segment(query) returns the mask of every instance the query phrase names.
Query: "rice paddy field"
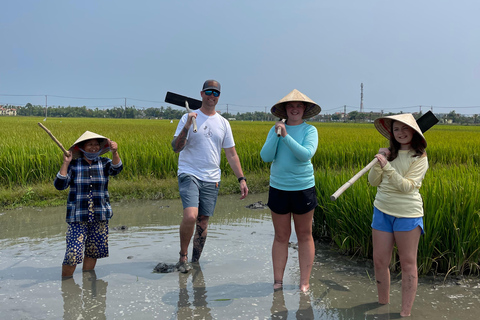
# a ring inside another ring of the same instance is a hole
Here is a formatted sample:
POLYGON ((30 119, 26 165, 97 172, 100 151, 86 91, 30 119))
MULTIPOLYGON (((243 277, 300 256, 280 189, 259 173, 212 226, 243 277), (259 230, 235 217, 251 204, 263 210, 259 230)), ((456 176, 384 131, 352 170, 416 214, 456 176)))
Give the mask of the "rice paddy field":
MULTIPOLYGON (((176 183, 177 155, 173 152, 170 145, 178 120, 140 120, 73 118, 50 118, 44 122, 43 118, 23 117, 0 117, 0 208, 11 208, 23 205, 65 205, 66 193, 55 191, 52 182, 62 163, 62 151, 36 123, 42 122, 67 149, 86 129, 111 138, 119 144, 119 152, 124 164, 124 171, 110 182, 111 196, 116 199, 143 198, 147 199, 174 198, 178 196, 176 183)), ((445 276, 467 274, 480 275, 480 127, 437 125, 424 134, 428 143, 427 152, 430 166, 420 191, 424 199, 425 217, 425 234, 420 241, 418 257, 419 273, 445 276)), ((314 231, 316 239, 328 239, 341 251, 347 254, 371 258, 372 254, 371 231, 370 225, 376 188, 369 186, 365 175, 335 201, 330 201, 330 195, 373 159, 379 148, 387 146, 387 141, 377 132, 372 124, 314 123, 319 133, 319 147, 312 161, 315 169, 319 206, 315 212, 314 231)), ((239 157, 251 192, 263 192, 268 191, 269 164, 263 162, 259 154, 269 130, 274 122, 237 122, 231 122, 239 157)), ((222 163, 222 193, 238 193, 238 184, 224 157, 222 163)), ((391 268, 395 270, 399 268, 399 262, 394 259, 391 268)))

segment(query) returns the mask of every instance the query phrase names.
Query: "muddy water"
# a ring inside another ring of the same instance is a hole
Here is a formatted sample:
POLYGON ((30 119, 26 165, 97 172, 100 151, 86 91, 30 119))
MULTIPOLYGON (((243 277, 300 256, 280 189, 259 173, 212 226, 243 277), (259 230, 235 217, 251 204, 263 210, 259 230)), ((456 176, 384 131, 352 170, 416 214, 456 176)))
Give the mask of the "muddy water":
MULTIPOLYGON (((179 244, 178 227, 181 217, 180 201, 141 201, 114 205, 114 217, 110 224, 110 257, 99 260, 95 272, 81 273, 81 265, 70 280, 60 280, 60 265, 64 255, 65 208, 27 209, 0 212, 0 319, 394 319, 399 318, 401 295, 399 277, 392 277, 391 305, 379 306, 376 302, 376 290, 371 262, 361 262, 334 253, 325 246, 318 246, 315 264, 312 272, 311 289, 308 294, 300 294, 298 290, 299 276, 297 252, 293 245, 289 250, 289 259, 284 280, 284 291, 272 292, 273 281, 270 254, 273 231, 268 210, 244 208, 249 204, 260 200, 266 202, 267 194, 258 194, 241 201, 235 196, 219 197, 215 216, 211 221, 207 243, 200 263, 188 274, 172 273, 160 274, 151 272, 158 262, 175 263, 178 258, 179 244), (127 230, 112 230, 125 225, 127 230)), ((444 284, 426 279, 421 279, 411 319, 477 319, 480 311, 480 280, 474 279, 444 284)), ((297 242, 293 233, 291 241, 297 242)))

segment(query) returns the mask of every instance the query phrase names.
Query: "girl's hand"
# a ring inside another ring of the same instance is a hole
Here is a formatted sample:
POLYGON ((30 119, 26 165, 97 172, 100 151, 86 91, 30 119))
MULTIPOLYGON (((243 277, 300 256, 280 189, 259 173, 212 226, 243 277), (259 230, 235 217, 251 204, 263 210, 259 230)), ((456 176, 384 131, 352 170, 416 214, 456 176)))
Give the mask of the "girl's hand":
POLYGON ((287 135, 286 126, 285 128, 285 124, 283 121, 279 121, 275 123, 275 132, 278 132, 279 127, 281 130, 281 136, 284 137, 287 135))
POLYGON ((379 154, 383 154, 387 157, 389 156, 391 152, 390 151, 388 148, 380 148, 378 152, 379 154))
POLYGON ((385 156, 384 155, 379 153, 379 154, 374 155, 376 156, 374 157, 377 158, 381 167, 381 168, 385 168, 384 167, 388 162, 385 156))

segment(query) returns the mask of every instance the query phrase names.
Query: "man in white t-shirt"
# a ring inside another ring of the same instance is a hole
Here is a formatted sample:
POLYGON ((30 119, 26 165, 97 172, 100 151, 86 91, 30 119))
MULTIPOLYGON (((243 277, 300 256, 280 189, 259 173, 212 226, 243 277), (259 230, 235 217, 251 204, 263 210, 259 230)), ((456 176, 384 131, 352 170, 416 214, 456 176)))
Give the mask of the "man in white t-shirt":
POLYGON ((209 217, 213 215, 220 185, 221 172, 220 168, 221 152, 223 147, 227 159, 240 184, 241 200, 248 196, 248 188, 235 147, 233 136, 229 122, 215 111, 215 107, 218 102, 221 88, 219 82, 215 80, 206 80, 201 91, 202 103, 201 108, 182 116, 176 130, 172 144, 174 152, 180 152, 178 164, 178 179, 180 195, 183 206, 183 219, 180 225, 180 257, 176 267, 181 272, 187 273, 191 268, 188 262, 187 252, 192 235, 194 235, 192 262, 198 262, 206 240, 209 217), (198 131, 193 133, 192 118, 196 119, 198 131))

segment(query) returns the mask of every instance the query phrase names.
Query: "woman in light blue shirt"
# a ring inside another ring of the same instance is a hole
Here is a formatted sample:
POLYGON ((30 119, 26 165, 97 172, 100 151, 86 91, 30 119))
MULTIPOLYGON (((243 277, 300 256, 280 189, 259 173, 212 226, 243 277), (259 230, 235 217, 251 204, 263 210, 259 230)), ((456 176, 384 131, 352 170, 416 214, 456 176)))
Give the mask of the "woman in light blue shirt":
POLYGON ((298 245, 300 272, 300 290, 304 292, 309 289, 309 281, 315 253, 315 249, 312 234, 312 223, 314 210, 317 205, 313 165, 310 160, 315 154, 318 144, 318 133, 314 126, 307 124, 304 120, 315 116, 320 113, 322 108, 305 95, 295 89, 274 105, 271 109, 272 114, 284 120, 276 123, 269 132, 265 143, 260 154, 264 162, 271 162, 270 187, 268 205, 271 211, 275 234, 272 250, 272 255, 274 274, 274 289, 278 290, 283 288, 283 277, 288 255, 288 246, 291 233, 291 220, 293 216, 298 245))

